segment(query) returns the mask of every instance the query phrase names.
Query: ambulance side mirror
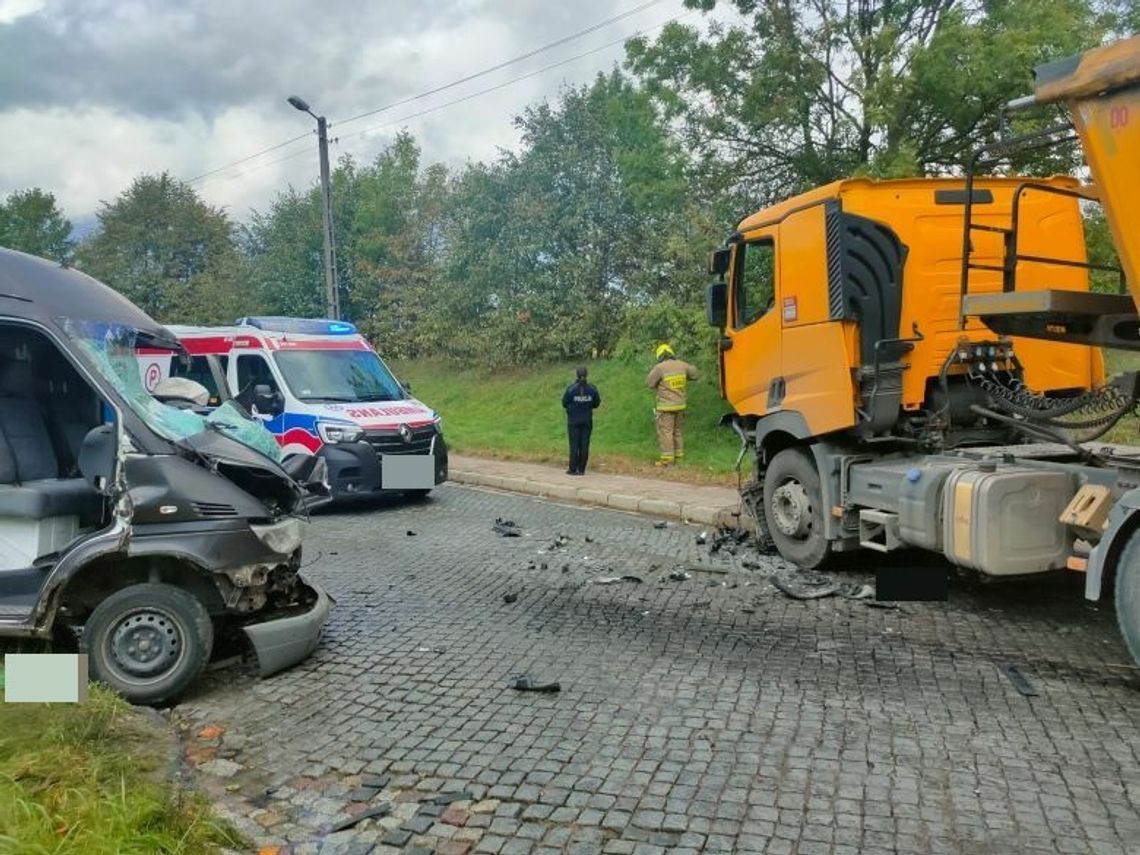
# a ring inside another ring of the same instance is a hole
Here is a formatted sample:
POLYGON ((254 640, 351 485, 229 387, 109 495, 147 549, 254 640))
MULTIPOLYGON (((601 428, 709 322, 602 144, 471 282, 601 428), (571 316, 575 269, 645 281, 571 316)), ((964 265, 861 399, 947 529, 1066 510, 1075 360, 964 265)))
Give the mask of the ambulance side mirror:
POLYGON ((727 325, 727 284, 724 280, 708 285, 706 297, 706 311, 708 322, 711 326, 722 329, 727 325))
POLYGON ((267 384, 256 384, 253 393, 254 403, 259 413, 271 416, 279 415, 284 410, 284 404, 281 394, 275 391, 267 384))

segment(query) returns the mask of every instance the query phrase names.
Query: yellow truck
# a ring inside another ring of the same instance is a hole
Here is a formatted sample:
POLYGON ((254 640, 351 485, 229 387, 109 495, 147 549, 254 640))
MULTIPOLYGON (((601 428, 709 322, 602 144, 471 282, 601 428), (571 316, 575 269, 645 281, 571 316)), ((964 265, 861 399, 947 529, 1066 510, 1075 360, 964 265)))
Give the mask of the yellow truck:
POLYGON ((855 179, 836 182, 767 208, 743 220, 724 246, 710 255, 709 322, 719 328, 720 389, 734 411, 724 420, 741 435, 742 455, 755 454, 755 477, 743 494, 760 530, 785 558, 803 567, 821 567, 835 552, 922 547, 990 577, 1019 577, 1066 568, 1086 573, 1086 597, 1095 601, 1114 587, 1118 622, 1131 654, 1140 662, 1140 450, 1091 442, 1137 408, 1140 386, 1134 373, 1106 380, 1102 347, 1140 350, 1140 36, 1036 69, 1036 93, 1007 105, 1010 111, 1063 101, 1073 122, 995 143, 973 157, 963 177, 882 181, 855 179), (1019 147, 1057 144, 1079 139, 1092 183, 1070 178, 992 177, 983 173, 1019 147), (1088 262, 1082 212, 1093 203, 1102 205, 1121 262, 1119 267, 1088 262), (1120 293, 1093 293, 1088 285, 1093 270, 1118 277, 1120 293))

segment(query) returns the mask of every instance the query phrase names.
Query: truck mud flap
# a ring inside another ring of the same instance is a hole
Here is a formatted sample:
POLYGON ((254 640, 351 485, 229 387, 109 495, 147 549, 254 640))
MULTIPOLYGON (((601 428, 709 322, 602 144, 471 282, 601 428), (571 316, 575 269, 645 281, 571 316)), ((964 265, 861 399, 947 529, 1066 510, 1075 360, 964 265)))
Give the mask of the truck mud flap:
POLYGON ((302 661, 314 651, 319 643, 324 625, 334 603, 333 599, 318 586, 309 584, 318 597, 310 610, 302 614, 288 616, 245 626, 243 629, 257 656, 260 676, 267 677, 302 661))

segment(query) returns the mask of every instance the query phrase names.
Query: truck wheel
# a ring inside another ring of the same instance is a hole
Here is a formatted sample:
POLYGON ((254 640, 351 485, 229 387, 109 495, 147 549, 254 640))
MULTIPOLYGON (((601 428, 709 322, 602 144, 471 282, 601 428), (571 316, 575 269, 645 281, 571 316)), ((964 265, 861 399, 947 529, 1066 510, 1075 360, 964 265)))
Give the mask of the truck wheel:
POLYGON ((1140 531, 1132 535, 1122 552, 1116 569, 1115 588, 1115 605, 1119 629, 1127 647, 1134 661, 1140 665, 1140 531))
POLYGON ((819 475, 809 454, 799 448, 790 448, 777 452, 765 470, 763 487, 764 517, 769 534, 781 556, 801 567, 816 568, 824 564, 831 554, 831 546, 824 533, 824 522, 819 475))
POLYGON ((209 615, 200 601, 187 591, 171 585, 146 583, 129 586, 114 593, 101 602, 88 618, 83 634, 83 644, 89 656, 89 669, 93 678, 105 683, 132 703, 155 704, 176 697, 198 676, 208 662, 213 647, 213 628, 209 615))

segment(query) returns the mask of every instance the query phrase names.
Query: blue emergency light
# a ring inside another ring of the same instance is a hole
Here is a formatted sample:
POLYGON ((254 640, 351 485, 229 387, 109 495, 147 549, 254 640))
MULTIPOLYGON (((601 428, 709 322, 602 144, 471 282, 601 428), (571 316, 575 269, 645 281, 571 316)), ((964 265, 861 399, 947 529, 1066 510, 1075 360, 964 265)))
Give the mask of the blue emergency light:
POLYGON ((235 323, 240 326, 250 326, 264 331, 291 334, 324 335, 351 335, 357 332, 355 326, 349 322, 325 319, 310 319, 275 316, 241 317, 235 323))

